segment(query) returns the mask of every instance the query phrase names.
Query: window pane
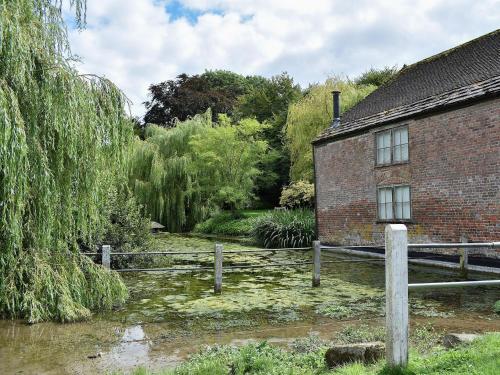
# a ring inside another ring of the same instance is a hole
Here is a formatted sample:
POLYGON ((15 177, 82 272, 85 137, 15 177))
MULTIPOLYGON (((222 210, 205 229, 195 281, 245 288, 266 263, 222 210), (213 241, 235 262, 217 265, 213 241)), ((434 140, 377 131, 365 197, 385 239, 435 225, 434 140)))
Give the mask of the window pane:
POLYGON ((377 134, 377 149, 382 149, 384 147, 383 144, 383 139, 382 134, 377 134))
POLYGON ((395 200, 397 203, 401 203, 403 200, 403 188, 401 187, 396 187, 395 190, 395 200))
POLYGON ((393 133, 394 137, 394 145, 400 145, 401 143, 401 132, 399 130, 395 130, 393 133))
POLYGON ((384 150, 382 148, 377 150, 377 164, 383 164, 384 154, 384 150))
POLYGON ((395 218, 400 219, 404 218, 403 217, 403 204, 398 202, 396 202, 395 205, 395 218))
POLYGON ((395 162, 400 162, 401 160, 401 145, 400 147, 399 145, 394 147, 394 153, 393 157, 395 162))
POLYGON ((378 217, 381 219, 386 219, 385 210, 385 204, 379 204, 378 207, 378 217))
POLYGON ((402 128, 400 132, 400 136, 401 144, 407 144, 408 142, 408 129, 406 128, 402 128))
POLYGON ((403 204, 403 219, 409 219, 411 218, 410 203, 411 202, 406 202, 404 203, 403 204))
POLYGON ((385 202, 388 203, 392 203, 392 189, 388 188, 386 189, 384 189, 385 193, 385 202))
POLYGON ((392 203, 387 203, 385 204, 386 208, 386 219, 392 219, 393 217, 392 207, 392 203))
POLYGON ((378 215, 379 219, 386 220, 393 218, 392 203, 392 188, 379 188, 378 191, 378 215))
POLYGON ((408 144, 403 144, 401 147, 401 156, 400 160, 403 161, 407 161, 408 159, 408 144))
POLYGON ((378 133, 376 137, 377 149, 377 164, 385 164, 390 163, 391 159, 391 131, 386 131, 388 132, 378 133))
POLYGON ((402 187, 403 195, 403 202, 410 202, 410 189, 407 185, 406 187, 402 187))

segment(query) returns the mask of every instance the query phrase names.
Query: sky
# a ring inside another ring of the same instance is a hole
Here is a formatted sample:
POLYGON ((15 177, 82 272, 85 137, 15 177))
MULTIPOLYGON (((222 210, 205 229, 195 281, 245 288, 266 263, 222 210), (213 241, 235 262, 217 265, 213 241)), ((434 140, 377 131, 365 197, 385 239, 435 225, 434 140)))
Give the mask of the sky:
POLYGON ((145 113, 143 102, 148 99, 148 88, 150 84, 173 79, 181 73, 196 74, 209 70, 220 69, 230 70, 245 75, 261 75, 268 77, 286 71, 304 88, 311 83, 323 82, 328 76, 337 75, 354 78, 371 67, 378 68, 412 63, 492 31, 500 27, 500 0, 294 0, 87 0, 87 27, 83 30, 69 27, 69 35, 73 53, 82 59, 76 68, 83 73, 94 73, 110 79, 121 89, 132 102, 132 115, 141 116, 145 113))

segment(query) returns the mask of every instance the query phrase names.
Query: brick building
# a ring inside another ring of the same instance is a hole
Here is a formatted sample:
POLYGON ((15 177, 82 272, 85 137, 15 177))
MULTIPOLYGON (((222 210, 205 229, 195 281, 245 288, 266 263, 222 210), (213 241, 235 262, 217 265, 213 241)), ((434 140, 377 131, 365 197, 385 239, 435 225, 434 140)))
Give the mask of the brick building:
POLYGON ((403 68, 395 77, 375 91, 346 113, 313 142, 315 166, 316 210, 318 236, 323 243, 351 245, 380 245, 384 243, 384 228, 387 222, 401 222, 407 224, 411 242, 450 241, 477 241, 500 240, 500 29, 457 47, 403 68))

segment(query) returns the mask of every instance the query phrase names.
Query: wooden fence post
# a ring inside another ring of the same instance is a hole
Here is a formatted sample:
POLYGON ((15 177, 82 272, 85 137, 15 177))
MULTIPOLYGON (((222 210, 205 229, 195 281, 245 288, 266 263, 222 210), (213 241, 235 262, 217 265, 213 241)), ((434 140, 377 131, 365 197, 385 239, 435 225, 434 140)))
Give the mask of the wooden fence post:
POLYGON ((102 265, 106 268, 110 269, 110 260, 111 246, 109 245, 102 245, 102 265))
POLYGON ((320 279, 321 257, 321 246, 320 241, 313 241, 313 265, 312 286, 316 287, 320 286, 320 279))
POLYGON ((216 294, 220 294, 222 289, 222 277, 223 255, 223 245, 221 244, 215 244, 215 251, 214 270, 215 274, 214 275, 214 293, 216 294))
POLYGON ((408 254, 407 229, 405 225, 401 224, 388 224, 385 229, 385 252, 386 298, 386 359, 389 366, 400 366, 405 367, 408 362, 408 254))
POLYGON ((459 254, 460 252, 460 265, 459 263, 460 270, 460 274, 461 276, 466 278, 468 275, 468 256, 469 252, 468 249, 464 248, 461 248, 459 254))

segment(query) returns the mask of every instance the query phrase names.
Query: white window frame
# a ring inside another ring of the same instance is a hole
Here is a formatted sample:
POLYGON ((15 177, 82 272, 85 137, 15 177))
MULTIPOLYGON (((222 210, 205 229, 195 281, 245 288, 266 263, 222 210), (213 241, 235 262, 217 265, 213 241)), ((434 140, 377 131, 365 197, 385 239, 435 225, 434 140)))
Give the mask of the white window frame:
POLYGON ((409 129, 407 125, 404 125, 381 131, 375 133, 375 166, 384 166, 396 164, 401 164, 409 162, 409 129), (406 138, 406 143, 401 143, 401 137, 399 145, 395 143, 395 134, 402 130, 406 130, 407 140, 406 138), (389 149, 389 162, 380 162, 379 155, 380 154, 379 150, 385 150, 389 149), (389 146, 385 145, 379 148, 379 139, 383 137, 388 134, 389 136, 389 146), (402 159, 403 151, 406 147, 406 159, 402 159), (398 152, 400 156, 400 160, 396 160, 395 153, 398 152))
POLYGON ((380 186, 376 188, 377 214, 377 220, 382 221, 390 221, 394 222, 411 221, 413 216, 411 200, 411 186, 407 184, 401 185, 380 186), (406 198, 403 190, 401 193, 398 192, 405 188, 408 188, 406 198), (385 191, 384 199, 382 200, 380 195, 381 191, 385 191), (404 218, 406 209, 410 213, 404 218), (390 191, 390 203, 387 195, 390 191), (384 214, 381 216, 382 210, 383 205, 384 214), (403 198, 398 201, 399 195, 403 198), (390 211, 388 211, 388 207, 390 207, 390 211))

